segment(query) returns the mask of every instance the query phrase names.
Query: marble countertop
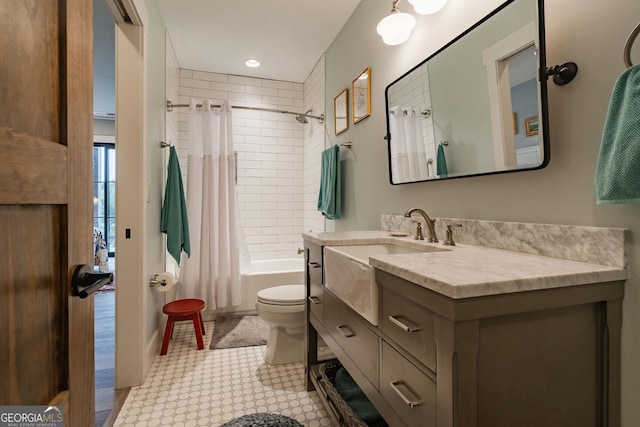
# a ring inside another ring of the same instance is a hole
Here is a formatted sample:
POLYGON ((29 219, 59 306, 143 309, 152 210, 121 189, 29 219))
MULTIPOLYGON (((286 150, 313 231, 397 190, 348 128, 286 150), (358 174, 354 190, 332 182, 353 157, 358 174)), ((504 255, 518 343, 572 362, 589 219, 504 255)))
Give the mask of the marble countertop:
POLYGON ((354 231, 352 232, 337 232, 307 233, 303 234, 304 239, 317 244, 330 246, 389 243, 418 248, 422 246, 436 246, 447 251, 371 256, 368 262, 371 266, 417 284, 451 298, 458 299, 572 286, 614 281, 627 280, 628 274, 626 269, 596 264, 490 248, 459 243, 455 246, 445 246, 441 243, 430 243, 413 240, 413 236, 395 237, 384 231, 354 231))

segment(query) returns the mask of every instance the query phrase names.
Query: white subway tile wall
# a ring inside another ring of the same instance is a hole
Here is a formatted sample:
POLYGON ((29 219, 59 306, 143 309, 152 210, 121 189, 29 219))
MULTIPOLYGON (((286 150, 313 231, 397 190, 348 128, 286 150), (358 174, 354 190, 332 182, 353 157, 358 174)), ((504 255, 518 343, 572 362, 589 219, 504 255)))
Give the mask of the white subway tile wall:
MULTIPOLYGON (((312 205, 305 203, 315 192, 316 202, 319 185, 319 153, 314 160, 309 157, 310 168, 316 171, 317 177, 307 171, 305 166, 307 139, 309 147, 324 146, 324 126, 311 119, 308 124, 300 124, 293 115, 271 112, 236 109, 232 112, 234 146, 237 153, 237 186, 242 225, 251 256, 253 260, 297 257, 297 249, 302 247, 301 233, 306 229, 323 228, 323 224, 315 213, 304 213, 312 205), (307 178, 315 183, 305 182, 307 178)), ((309 79, 314 81, 305 84, 181 69, 179 73, 179 95, 171 100, 175 103, 188 104, 191 98, 209 99, 217 104, 228 98, 233 105, 254 106, 303 112, 312 107, 315 115, 324 113, 324 60, 322 60, 321 71, 314 70, 309 79), (313 96, 305 99, 306 86, 313 96)), ((186 186, 188 143, 188 109, 181 108, 170 114, 179 119, 179 159, 186 186)))

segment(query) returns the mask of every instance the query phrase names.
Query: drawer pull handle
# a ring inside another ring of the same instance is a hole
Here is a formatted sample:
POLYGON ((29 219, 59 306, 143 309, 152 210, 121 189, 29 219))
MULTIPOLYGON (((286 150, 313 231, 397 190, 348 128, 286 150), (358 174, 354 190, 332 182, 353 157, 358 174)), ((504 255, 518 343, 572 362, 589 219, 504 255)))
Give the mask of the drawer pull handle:
MULTIPOLYGON (((402 399, 405 404, 412 408, 416 407, 424 403, 424 401, 419 399, 410 400, 410 399, 406 397, 398 387, 398 385, 402 383, 401 381, 393 381, 389 383, 391 387, 398 396, 402 399)), ((405 384, 405 388, 410 392, 410 391, 406 385, 405 384)))
POLYGON ((310 268, 321 268, 321 265, 319 263, 315 262, 309 262, 308 265, 310 268))
POLYGON ((391 315, 389 317, 389 321, 400 328, 406 332, 411 333, 416 332, 422 329, 421 327, 417 326, 409 326, 399 320, 395 317, 391 315))
POLYGON ((321 302, 319 298, 315 296, 309 296, 308 299, 312 304, 321 304, 321 302))
POLYGON ((335 328, 341 333, 342 333, 345 338, 349 338, 355 336, 355 332, 354 334, 347 326, 343 325, 340 325, 335 328))

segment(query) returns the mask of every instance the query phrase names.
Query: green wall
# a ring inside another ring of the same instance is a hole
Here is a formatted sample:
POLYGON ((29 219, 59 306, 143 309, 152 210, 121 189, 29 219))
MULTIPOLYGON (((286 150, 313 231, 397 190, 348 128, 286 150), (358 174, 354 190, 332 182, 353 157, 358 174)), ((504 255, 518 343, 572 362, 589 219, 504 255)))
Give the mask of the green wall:
MULTIPOLYGON (((381 213, 403 214, 410 207, 423 207, 431 216, 628 228, 632 231, 629 252, 629 276, 624 303, 622 363, 622 426, 635 427, 640 416, 640 252, 634 237, 640 233, 640 205, 596 206, 594 192, 594 174, 608 102, 615 80, 625 70, 622 58, 624 42, 640 18, 640 3, 636 0, 619 0, 615 2, 568 0, 548 0, 546 6, 547 63, 552 65, 574 60, 580 68, 577 78, 567 86, 549 85, 549 118, 551 157, 550 165, 543 170, 395 186, 390 185, 388 179, 384 93, 385 86, 435 51, 497 5, 496 1, 480 1, 450 0, 446 8, 436 15, 420 17, 410 40, 401 46, 385 46, 375 30, 378 21, 389 12, 389 2, 362 1, 326 54, 326 95, 327 117, 333 117, 333 98, 367 66, 371 66, 372 82, 372 113, 370 117, 354 125, 338 136, 333 135, 332 120, 327 120, 327 145, 352 141, 353 150, 343 150, 343 220, 327 222, 327 230, 379 229, 381 213)), ((632 56, 640 64, 640 41, 632 56)), ((398 6, 405 11, 410 7, 403 2, 398 6)))

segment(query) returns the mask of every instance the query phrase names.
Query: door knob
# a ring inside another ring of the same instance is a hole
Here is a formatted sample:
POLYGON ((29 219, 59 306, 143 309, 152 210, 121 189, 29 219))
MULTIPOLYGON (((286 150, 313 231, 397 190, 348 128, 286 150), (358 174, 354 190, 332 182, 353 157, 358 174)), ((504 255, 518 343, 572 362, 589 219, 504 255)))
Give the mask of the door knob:
POLYGON ((94 273, 93 268, 85 264, 76 266, 71 282, 72 288, 72 295, 82 298, 86 298, 103 286, 113 282, 113 273, 94 273))

